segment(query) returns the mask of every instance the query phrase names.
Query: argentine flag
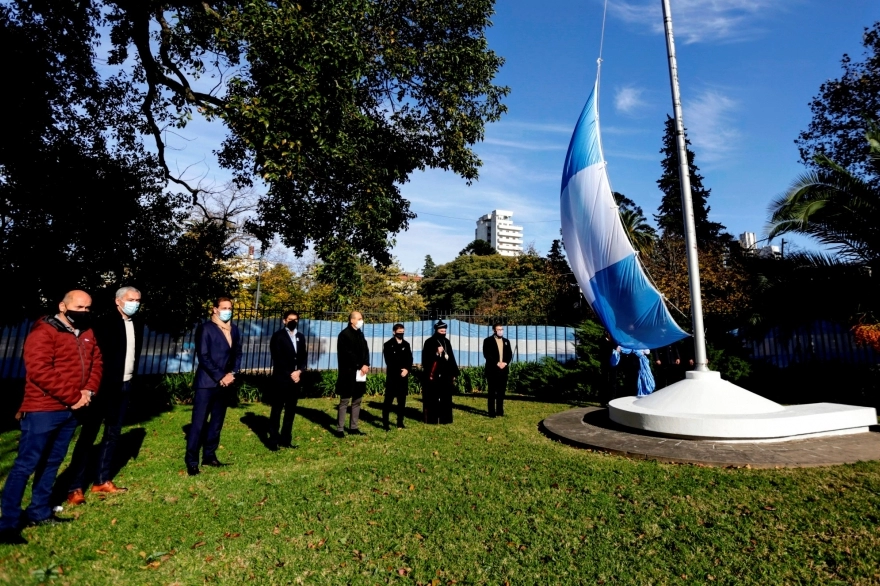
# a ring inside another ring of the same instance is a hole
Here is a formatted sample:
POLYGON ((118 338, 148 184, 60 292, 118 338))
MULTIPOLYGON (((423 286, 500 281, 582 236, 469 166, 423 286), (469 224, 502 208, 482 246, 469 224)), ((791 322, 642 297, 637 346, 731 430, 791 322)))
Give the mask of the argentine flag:
POLYGON ((662 296, 648 281, 624 229, 610 187, 601 146, 597 103, 598 79, 577 122, 563 168, 561 191, 561 215, 563 239, 570 265, 588 302, 618 344, 633 349, 651 349, 663 347, 689 336, 674 322, 665 305, 662 296))

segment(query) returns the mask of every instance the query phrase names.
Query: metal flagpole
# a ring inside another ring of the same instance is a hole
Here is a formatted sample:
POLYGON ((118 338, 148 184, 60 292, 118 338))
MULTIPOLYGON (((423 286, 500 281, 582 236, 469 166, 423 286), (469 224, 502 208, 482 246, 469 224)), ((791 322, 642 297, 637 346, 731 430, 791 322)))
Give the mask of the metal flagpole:
POLYGON ((662 4, 674 112, 675 130, 678 150, 682 205, 688 266, 695 351, 695 371, 708 371, 701 298, 697 245, 687 154, 682 116, 682 111, 670 5, 670 0, 661 0, 662 4))

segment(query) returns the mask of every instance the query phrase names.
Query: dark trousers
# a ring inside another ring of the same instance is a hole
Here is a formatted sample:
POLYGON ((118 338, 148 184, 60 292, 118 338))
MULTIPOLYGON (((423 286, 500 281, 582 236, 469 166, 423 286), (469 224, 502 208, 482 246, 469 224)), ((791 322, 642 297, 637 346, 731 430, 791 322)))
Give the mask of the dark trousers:
POLYGON ((349 421, 349 430, 358 430, 360 410, 362 399, 366 389, 366 382, 354 382, 351 396, 340 396, 337 418, 337 427, 338 431, 344 431, 345 416, 348 409, 349 403, 351 406, 351 413, 349 421))
POLYGON ((68 493, 78 489, 84 489, 88 484, 85 479, 92 448, 103 423, 104 432, 96 460, 94 482, 100 485, 112 480, 111 465, 117 443, 121 434, 122 424, 129 401, 131 385, 130 381, 121 383, 119 388, 103 388, 90 404, 77 412, 77 416, 83 424, 74 449, 69 467, 72 477, 71 483, 67 489, 68 493))
POLYGON ((290 444, 292 441, 292 432, 296 409, 298 401, 301 383, 293 383, 291 380, 290 383, 280 384, 276 387, 276 395, 270 413, 270 438, 283 444, 290 444))
POLYGON ((393 407, 393 401, 397 399, 397 426, 403 425, 406 401, 408 390, 408 377, 403 377, 397 376, 392 378, 389 372, 386 376, 386 384, 383 405, 383 422, 385 426, 389 426, 389 414, 393 407))
POLYGON ((194 398, 191 425, 187 439, 185 462, 188 466, 197 466, 199 462, 199 452, 202 451, 202 462, 216 460, 216 451, 219 445, 222 428, 227 408, 227 389, 220 387, 213 388, 198 388, 194 390, 194 398))
POLYGON ((487 365, 485 370, 488 390, 488 413, 490 417, 499 416, 504 416, 504 399, 508 380, 509 368, 500 369, 495 366, 491 366, 487 365))
POLYGON ((441 378, 428 383, 427 387, 423 391, 424 419, 426 424, 448 424, 453 422, 453 403, 452 399, 453 391, 452 382, 441 378))
POLYGON ((21 430, 17 456, 7 477, 0 500, 0 530, 18 528, 21 518, 21 504, 29 477, 34 475, 31 502, 26 511, 27 520, 38 521, 49 518, 52 514, 50 499, 58 469, 65 456, 78 422, 71 410, 59 411, 25 413, 20 422, 21 430))

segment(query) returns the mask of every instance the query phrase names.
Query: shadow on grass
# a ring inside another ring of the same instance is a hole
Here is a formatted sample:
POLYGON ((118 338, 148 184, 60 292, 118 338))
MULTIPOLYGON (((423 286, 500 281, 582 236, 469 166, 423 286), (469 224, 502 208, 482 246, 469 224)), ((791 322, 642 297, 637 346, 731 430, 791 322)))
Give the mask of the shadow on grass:
POLYGON ((249 410, 244 416, 240 418, 240 422, 246 425, 257 437, 264 446, 271 451, 276 451, 277 449, 271 438, 271 428, 269 416, 259 415, 249 410))
MULTIPOLYGON (((110 467, 110 479, 114 479, 125 467, 131 461, 137 459, 147 433, 144 428, 135 428, 127 431, 119 436, 110 467)), ((68 466, 56 479, 51 500, 52 504, 62 504, 68 496, 68 488, 73 480, 72 471, 68 466)), ((100 450, 100 441, 93 446, 89 453, 88 465, 86 469, 83 490, 88 494, 87 490, 94 480, 97 472, 97 462, 100 450)))
MULTIPOLYGON (((423 410, 409 405, 404 408, 404 418, 408 420, 423 421, 423 410)), ((381 413, 383 406, 383 402, 375 401, 369 401, 368 406, 372 409, 374 409, 381 413)), ((390 418, 396 420, 397 407, 395 402, 390 413, 390 418)))
POLYGON ((329 431, 334 432, 336 431, 337 422, 335 416, 332 415, 322 410, 299 405, 297 408, 297 413, 301 416, 315 424, 329 431))

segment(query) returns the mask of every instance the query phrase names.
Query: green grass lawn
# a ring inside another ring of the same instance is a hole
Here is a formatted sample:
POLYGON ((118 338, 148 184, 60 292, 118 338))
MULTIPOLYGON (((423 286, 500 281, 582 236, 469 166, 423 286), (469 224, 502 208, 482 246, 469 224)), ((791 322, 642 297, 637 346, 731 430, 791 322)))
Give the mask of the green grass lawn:
MULTIPOLYGON (((182 426, 189 422, 190 408, 181 406, 124 431, 126 449, 138 450, 116 479, 131 492, 63 511, 78 521, 58 527, 24 530, 29 546, 0 546, 0 582, 12 584, 241 584, 638 584, 718 583, 735 584, 880 584, 880 462, 816 469, 775 470, 717 469, 637 461, 571 448, 547 439, 537 430, 541 419, 570 405, 510 400, 505 418, 486 419, 484 399, 456 396, 455 424, 437 427, 410 421, 406 430, 380 431, 378 401, 368 399, 362 425, 368 436, 338 440, 328 431, 335 414, 333 399, 303 399, 295 427, 296 449, 270 453, 247 424, 258 427, 269 408, 253 403, 228 411, 219 457, 233 465, 192 478, 184 474, 182 426)), ((18 431, 0 435, 0 478, 4 479, 14 456, 18 431)), ((422 408, 411 396, 411 407, 422 408)))

